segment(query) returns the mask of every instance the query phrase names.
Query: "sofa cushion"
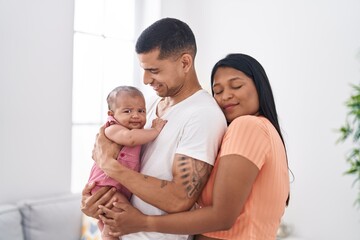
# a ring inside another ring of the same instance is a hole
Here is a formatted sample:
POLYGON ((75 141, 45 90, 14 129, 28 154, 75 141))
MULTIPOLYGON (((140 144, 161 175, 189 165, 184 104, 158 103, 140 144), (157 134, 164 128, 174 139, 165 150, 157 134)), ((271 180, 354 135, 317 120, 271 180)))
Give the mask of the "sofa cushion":
POLYGON ((20 210, 23 218, 23 224, 25 239, 30 240, 79 240, 81 233, 81 219, 82 213, 80 209, 80 195, 69 194, 61 196, 37 200, 29 200, 19 203, 20 210))
POLYGON ((80 240, 100 240, 101 238, 101 233, 99 229, 97 224, 98 220, 91 217, 87 216, 84 214, 83 213, 82 222, 82 234, 80 240))
POLYGON ((21 223, 21 215, 16 205, 1 205, 0 208, 0 239, 23 240, 23 233, 21 223))

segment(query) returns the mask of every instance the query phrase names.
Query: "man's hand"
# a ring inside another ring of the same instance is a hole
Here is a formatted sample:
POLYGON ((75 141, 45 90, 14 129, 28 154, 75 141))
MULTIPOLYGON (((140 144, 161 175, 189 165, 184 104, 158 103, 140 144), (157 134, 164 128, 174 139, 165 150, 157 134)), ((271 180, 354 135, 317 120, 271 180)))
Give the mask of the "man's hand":
POLYGON ((116 192, 116 188, 106 187, 101 187, 95 194, 91 195, 91 190, 95 187, 95 183, 88 183, 83 190, 82 193, 81 209, 83 213, 91 217, 99 219, 99 215, 103 213, 99 208, 99 205, 105 205, 103 206, 111 207, 114 201, 118 200, 117 199, 113 199, 113 197, 116 192))
POLYGON ((99 133, 97 134, 94 146, 92 153, 92 157, 93 159, 96 163, 98 167, 104 171, 105 171, 106 165, 108 163, 107 159, 112 159, 116 160, 118 154, 120 150, 120 146, 117 144, 108 139, 105 135, 105 126, 103 126, 99 129, 99 133))
POLYGON ((109 235, 116 237, 145 230, 146 228, 146 222, 147 216, 141 213, 138 209, 134 208, 131 204, 127 203, 114 202, 113 205, 113 210, 112 210, 105 206, 99 206, 103 214, 99 216, 101 220, 110 227, 110 231, 109 235))

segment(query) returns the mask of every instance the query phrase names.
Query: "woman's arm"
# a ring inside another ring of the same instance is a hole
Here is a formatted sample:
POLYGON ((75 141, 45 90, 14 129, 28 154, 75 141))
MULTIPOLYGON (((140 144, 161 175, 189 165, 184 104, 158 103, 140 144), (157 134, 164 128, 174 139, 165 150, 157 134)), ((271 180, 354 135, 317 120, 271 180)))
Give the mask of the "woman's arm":
POLYGON ((117 236, 140 231, 169 233, 176 234, 199 234, 209 232, 230 229, 240 214, 249 195, 259 170, 250 160, 238 155, 227 155, 220 159, 218 171, 215 179, 213 197, 213 205, 211 206, 191 211, 160 216, 148 216, 144 215, 130 205, 114 203, 115 207, 121 208, 125 211, 119 213, 112 211, 105 207, 101 207, 108 218, 101 216, 101 218, 105 223, 110 225, 114 236, 117 236))
POLYGON ((110 126, 105 129, 105 134, 107 138, 120 145, 131 147, 144 144, 153 141, 159 134, 166 122, 166 121, 159 118, 153 120, 151 129, 129 129, 123 126, 116 124, 110 126))

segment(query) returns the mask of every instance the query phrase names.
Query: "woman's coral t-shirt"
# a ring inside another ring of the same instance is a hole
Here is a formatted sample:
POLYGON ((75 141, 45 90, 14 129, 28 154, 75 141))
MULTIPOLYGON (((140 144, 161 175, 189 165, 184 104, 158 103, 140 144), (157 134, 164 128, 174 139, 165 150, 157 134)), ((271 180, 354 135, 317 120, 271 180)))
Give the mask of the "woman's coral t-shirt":
POLYGON ((277 229, 284 211, 289 191, 289 177, 285 149, 280 137, 273 125, 264 117, 250 116, 245 116, 239 117, 232 122, 224 136, 223 141, 214 168, 206 185, 202 193, 199 203, 200 207, 212 205, 212 196, 215 178, 219 162, 222 161, 222 156, 230 155, 234 154, 243 156, 252 162, 258 167, 259 171, 258 175, 254 183, 250 194, 241 213, 230 230, 208 233, 203 235, 215 238, 225 239, 268 240, 275 240, 277 229))

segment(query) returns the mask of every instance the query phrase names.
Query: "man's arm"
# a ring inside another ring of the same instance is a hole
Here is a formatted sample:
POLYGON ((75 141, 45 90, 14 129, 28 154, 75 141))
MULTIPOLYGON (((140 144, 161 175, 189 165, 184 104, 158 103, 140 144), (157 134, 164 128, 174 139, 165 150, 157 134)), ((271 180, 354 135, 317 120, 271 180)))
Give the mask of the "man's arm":
POLYGON ((96 139, 93 151, 93 158, 101 169, 110 177, 114 179, 124 186, 130 191, 146 202, 166 212, 178 212, 190 209, 194 204, 208 179, 212 166, 202 161, 180 154, 175 154, 172 171, 173 177, 171 181, 164 180, 145 175, 129 169, 117 162, 116 158, 118 151, 118 145, 107 139, 104 133, 104 127, 101 127, 96 139))
POLYGON ((114 206, 122 210, 113 211, 105 207, 100 207, 105 214, 99 217, 103 222, 109 226, 113 236, 119 236, 140 231, 168 233, 173 234, 190 234, 190 235, 223 230, 227 230, 232 227, 242 211, 251 192, 254 182, 258 176, 259 170, 257 166, 250 160, 240 155, 232 154, 221 157, 215 181, 213 192, 213 200, 212 205, 203 207, 192 211, 185 211, 181 213, 151 216, 145 215, 135 208, 128 204, 114 203, 114 206))
POLYGON ((174 160, 172 172, 174 178, 170 181, 159 179, 133 171, 112 160, 111 157, 104 161, 100 161, 107 163, 102 164, 102 168, 105 173, 119 182, 144 201, 169 213, 180 212, 191 208, 199 196, 208 179, 212 166, 202 161, 180 154, 176 154, 174 160))

